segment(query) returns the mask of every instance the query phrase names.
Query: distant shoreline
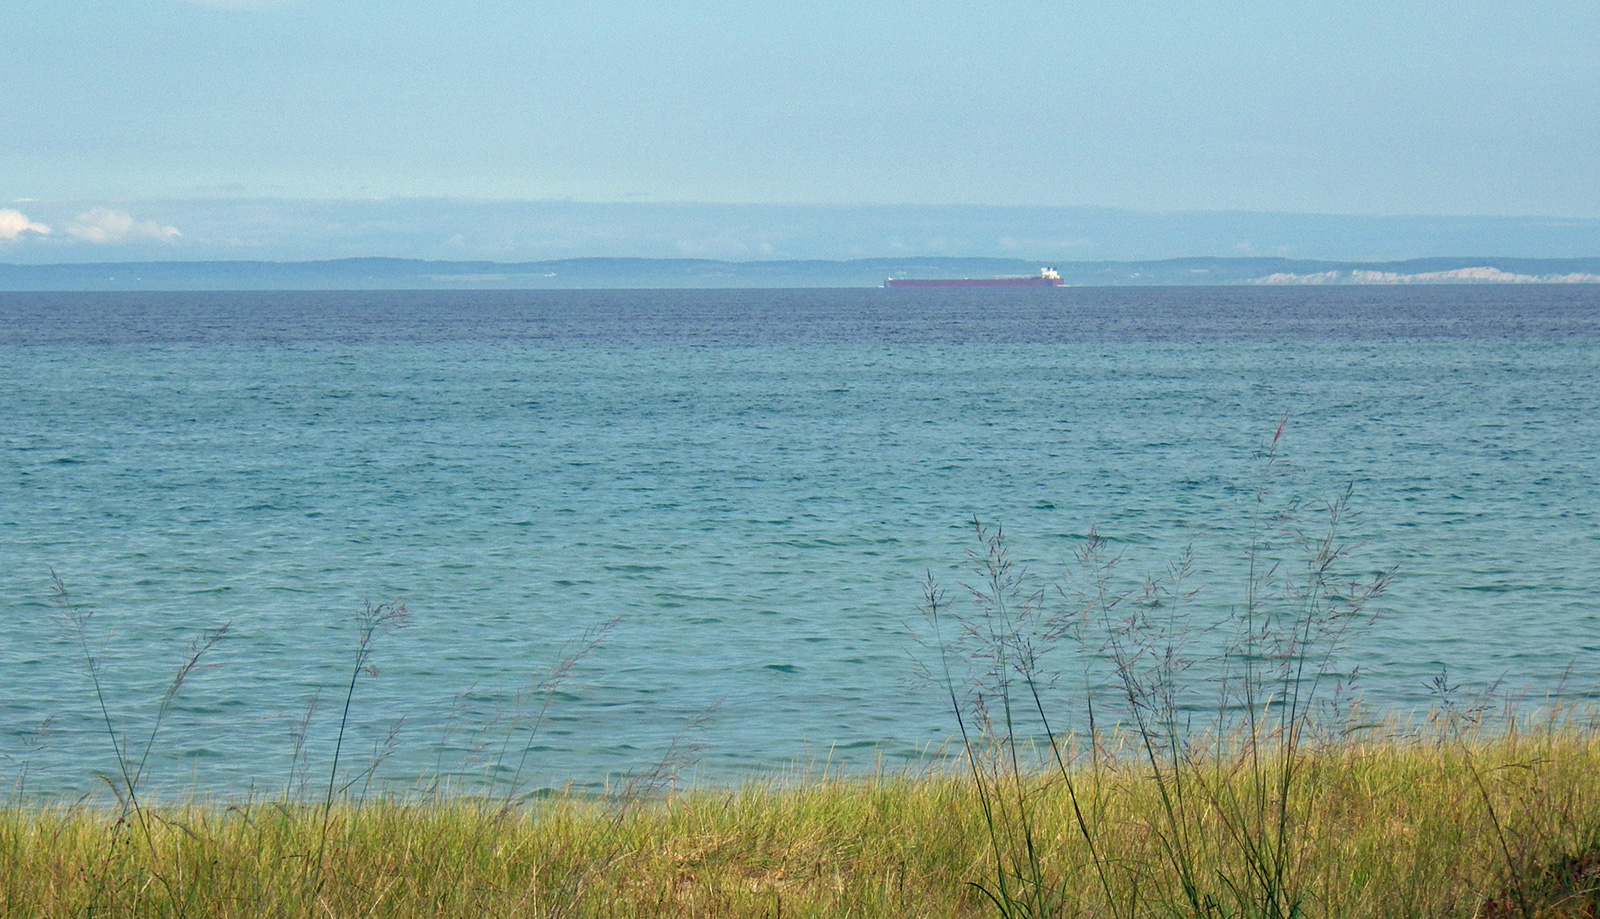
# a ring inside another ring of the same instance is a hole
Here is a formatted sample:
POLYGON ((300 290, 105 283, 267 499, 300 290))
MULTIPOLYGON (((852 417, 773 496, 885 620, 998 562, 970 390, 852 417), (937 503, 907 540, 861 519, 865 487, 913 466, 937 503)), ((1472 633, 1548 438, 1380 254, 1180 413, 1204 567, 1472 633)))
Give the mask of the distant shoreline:
MULTIPOLYGON (((529 262, 443 261, 389 258, 353 258, 321 261, 169 261, 24 264, 0 263, 0 291, 317 290, 487 290, 762 288, 766 289, 880 287, 888 277, 980 278, 1037 273, 1041 260, 973 258, 877 258, 844 260, 725 261, 701 259, 592 258, 529 262)), ((1600 257, 1559 259, 1465 256, 1367 262, 1274 258, 1180 258, 1145 261, 1052 262, 1068 286, 1138 286, 1488 284, 1600 284, 1600 257)))

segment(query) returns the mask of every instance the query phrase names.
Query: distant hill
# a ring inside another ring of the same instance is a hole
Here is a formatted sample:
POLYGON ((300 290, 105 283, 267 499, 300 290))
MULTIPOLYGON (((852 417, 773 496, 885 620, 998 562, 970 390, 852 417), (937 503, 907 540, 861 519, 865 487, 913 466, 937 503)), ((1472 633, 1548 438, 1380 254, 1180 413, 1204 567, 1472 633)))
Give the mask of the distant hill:
MULTIPOLYGON (((0 291, 350 289, 541 289, 877 287, 888 277, 972 278, 1035 274, 1043 263, 1029 260, 986 258, 881 258, 835 261, 725 261, 690 259, 591 258, 519 263, 356 258, 305 262, 216 261, 61 264, 0 264, 0 291)), ((1068 286, 1282 284, 1513 283, 1600 283, 1600 257, 1564 259, 1472 257, 1429 258, 1390 262, 1340 262, 1275 258, 1203 258, 1129 262, 1115 261, 1054 263, 1068 286)))

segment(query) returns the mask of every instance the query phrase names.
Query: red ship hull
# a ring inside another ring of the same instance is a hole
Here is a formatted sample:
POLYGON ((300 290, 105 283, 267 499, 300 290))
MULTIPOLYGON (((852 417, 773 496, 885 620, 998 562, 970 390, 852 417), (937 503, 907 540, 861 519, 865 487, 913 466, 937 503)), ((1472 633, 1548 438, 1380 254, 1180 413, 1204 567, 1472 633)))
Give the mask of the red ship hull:
POLYGON ((1063 280, 1053 268, 1042 269, 1040 275, 986 278, 938 279, 913 279, 891 278, 885 281, 885 288, 1002 288, 1025 287, 1063 287, 1063 280))
POLYGON ((889 288, 980 288, 1003 287, 1058 287, 1063 285, 1063 280, 1035 277, 1015 278, 967 279, 887 279, 884 285, 889 288))

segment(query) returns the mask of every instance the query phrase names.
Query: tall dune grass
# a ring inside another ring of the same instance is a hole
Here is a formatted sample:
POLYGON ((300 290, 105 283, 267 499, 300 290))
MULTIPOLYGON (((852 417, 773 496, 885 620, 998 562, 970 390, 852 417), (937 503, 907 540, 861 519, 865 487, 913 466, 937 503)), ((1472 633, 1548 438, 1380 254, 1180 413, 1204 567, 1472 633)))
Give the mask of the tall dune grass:
MULTIPOLYGON (((1531 918, 1547 907, 1534 879, 1589 860, 1597 826, 1585 806, 1546 811, 1543 789, 1525 789, 1513 804, 1503 794, 1516 775, 1544 778, 1560 769, 1550 760, 1506 760, 1486 768, 1467 737, 1482 745, 1481 720, 1463 716, 1441 675, 1437 735, 1452 741, 1424 757, 1417 746, 1370 747, 1351 689, 1360 675, 1339 660, 1354 634, 1371 622, 1393 572, 1357 562, 1362 542, 1349 488, 1331 501, 1306 501, 1288 487, 1295 471, 1281 453, 1283 422, 1260 452, 1260 474, 1248 520, 1243 583, 1235 606, 1199 622, 1193 612, 1193 553, 1129 585, 1119 557, 1091 530, 1058 582, 1039 587, 1012 561, 1004 532, 974 522, 978 547, 970 553, 976 578, 962 587, 967 603, 951 599, 929 575, 922 605, 933 662, 924 664, 923 678, 948 696, 987 847, 986 864, 967 881, 1003 919, 1047 919, 1084 915, 1132 919, 1155 914, 1233 919, 1300 919, 1363 888, 1369 876, 1338 874, 1347 853, 1326 850, 1321 836, 1356 831, 1338 819, 1350 805, 1347 785, 1368 756, 1408 787, 1425 787, 1434 777, 1411 764, 1469 779, 1467 803, 1480 809, 1506 890, 1483 906, 1531 918), (1531 845, 1535 833, 1570 845, 1566 856, 1531 845), (1086 720, 1090 743, 1078 744, 1062 726, 1086 720), (1078 859, 1060 859, 1063 834, 1082 850, 1078 859), (1063 682, 1084 687, 1075 702, 1054 692, 1063 682), (1103 724, 1116 724, 1114 745, 1102 743, 1103 724), (1114 788, 1139 790, 1132 798, 1115 798, 1114 788), (1045 785, 1066 805, 1058 814, 1045 785), (1348 888, 1335 896, 1329 877, 1348 888)), ((1514 717, 1488 749, 1522 751, 1514 717)), ((1418 863, 1404 883, 1429 887, 1443 882, 1418 863)), ((1434 802, 1463 826, 1460 800, 1434 802)), ((1390 885, 1383 896, 1409 901, 1420 895, 1390 885)), ((1374 805, 1362 804, 1364 820, 1389 822, 1374 805)), ((1590 897, 1587 881, 1566 883, 1573 896, 1590 897)), ((1570 734, 1570 749, 1586 748, 1588 734, 1570 734)), ((1376 902, 1342 906, 1375 915, 1376 902)), ((1369 855, 1347 854, 1363 865, 1374 863, 1369 855)))
POLYGON ((914 773, 780 775, 734 788, 679 788, 692 737, 679 737, 657 769, 607 795, 523 796, 520 783, 557 686, 613 626, 606 624, 571 642, 556 665, 535 675, 492 749, 509 780, 471 794, 425 783, 411 796, 373 794, 368 768, 340 767, 345 731, 380 635, 405 623, 404 605, 369 606, 357 622, 349 678, 339 688, 339 735, 329 764, 307 762, 300 747, 316 709, 298 732, 288 788, 276 796, 169 802, 140 787, 166 711, 223 631, 199 636, 164 696, 147 735, 131 739, 113 719, 90 637, 90 620, 51 573, 59 607, 81 651, 116 765, 111 799, 41 805, 23 797, 25 756, 0 815, 0 917, 318 917, 643 916, 1060 917, 1256 919, 1595 919, 1600 913, 1600 738, 1592 712, 1557 710, 1487 719, 1483 705, 1464 705, 1442 674, 1435 716, 1416 724, 1359 718, 1338 653, 1371 616, 1390 573, 1351 564, 1359 547, 1347 494, 1320 505, 1271 499, 1285 471, 1276 435, 1264 450, 1244 593, 1231 618, 1199 627, 1191 618, 1188 557, 1132 587, 1119 586, 1118 559, 1092 534, 1075 556, 1070 579, 1039 589, 1011 562, 1003 533, 978 526, 974 581, 958 605, 929 579, 924 606, 929 628, 924 678, 948 697, 960 754, 914 773), (1078 711, 1059 710, 1060 653, 1085 668, 1078 711))
MULTIPOLYGON (((959 773, 916 776, 828 777, 682 792, 621 810, 603 797, 558 797, 508 811, 501 801, 443 794, 424 800, 377 799, 333 807, 266 801, 145 804, 151 833, 120 833, 115 808, 12 806, 0 813, 0 915, 21 917, 552 916, 976 916, 993 914, 993 902, 968 881, 991 873, 993 858, 978 789, 959 773), (304 872, 325 842, 323 884, 307 885, 304 872)), ((1300 816, 1287 852, 1300 883, 1299 916, 1345 919, 1364 917, 1593 916, 1600 863, 1600 744, 1590 732, 1555 723, 1497 734, 1340 743, 1308 755, 1290 807, 1300 816)), ((1073 772, 1079 794, 1093 799, 1096 855, 1075 827, 1072 798, 1059 774, 1010 778, 1030 804, 1037 858, 1053 878, 1061 915, 1116 916, 1137 902, 1140 915, 1186 914, 1185 878, 1164 851, 1165 807, 1158 782, 1136 760, 1112 758, 1094 772, 1073 772), (1105 882, 1095 875, 1096 858, 1108 862, 1105 882)), ((1225 810, 1199 806, 1193 812, 1189 871, 1198 876, 1225 877, 1245 856, 1225 810)), ((1249 800, 1256 792, 1233 759, 1204 764, 1204 779, 1249 800)))

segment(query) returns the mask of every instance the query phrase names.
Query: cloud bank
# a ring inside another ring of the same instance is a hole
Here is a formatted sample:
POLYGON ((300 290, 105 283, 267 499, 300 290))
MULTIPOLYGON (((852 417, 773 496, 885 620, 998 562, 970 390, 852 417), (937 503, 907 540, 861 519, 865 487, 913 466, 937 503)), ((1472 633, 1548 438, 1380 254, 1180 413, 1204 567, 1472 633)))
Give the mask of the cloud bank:
POLYGON ((94 244, 113 244, 129 242, 150 241, 169 242, 183 235, 176 227, 162 225, 152 220, 137 220, 128 213, 101 207, 92 209, 79 215, 66 230, 67 234, 78 240, 94 244))
POLYGON ((26 215, 16 209, 0 209, 0 242, 13 242, 19 240, 23 233, 33 233, 39 235, 47 235, 52 232, 51 228, 47 225, 30 220, 26 215))
POLYGON ((1487 266, 1480 266, 1441 271, 1402 273, 1359 269, 1346 272, 1334 270, 1307 274, 1277 273, 1255 279, 1254 283, 1271 285, 1292 284, 1389 284, 1490 283, 1600 283, 1600 275, 1589 273, 1574 273, 1558 275, 1533 275, 1514 273, 1487 266))
MULTIPOLYGON (((429 199, 312 200, 223 198, 3 200, 0 206, 27 212, 9 217, 4 260, 36 263, 98 261, 116 247, 150 258, 293 261, 372 257, 521 262, 595 257, 680 258, 690 255, 721 260, 841 260, 884 257, 1023 258, 1045 264, 1271 254, 1289 261, 1258 260, 1257 266, 1228 275, 1235 284, 1280 272, 1302 275, 1340 270, 1324 283, 1352 283, 1351 269, 1404 273, 1436 272, 1483 265, 1530 276, 1596 271, 1593 259, 1600 256, 1600 219, 1376 217, 1246 213, 1150 213, 1084 208, 929 206, 869 206, 855 207, 429 199), (1520 264, 1523 259, 1562 259, 1569 264, 1545 266, 1520 264), (49 236, 17 228, 34 223, 54 229, 49 236), (1231 248, 1240 238, 1253 241, 1248 254, 1231 248)), ((1306 283, 1286 275, 1274 283, 1306 283)))

